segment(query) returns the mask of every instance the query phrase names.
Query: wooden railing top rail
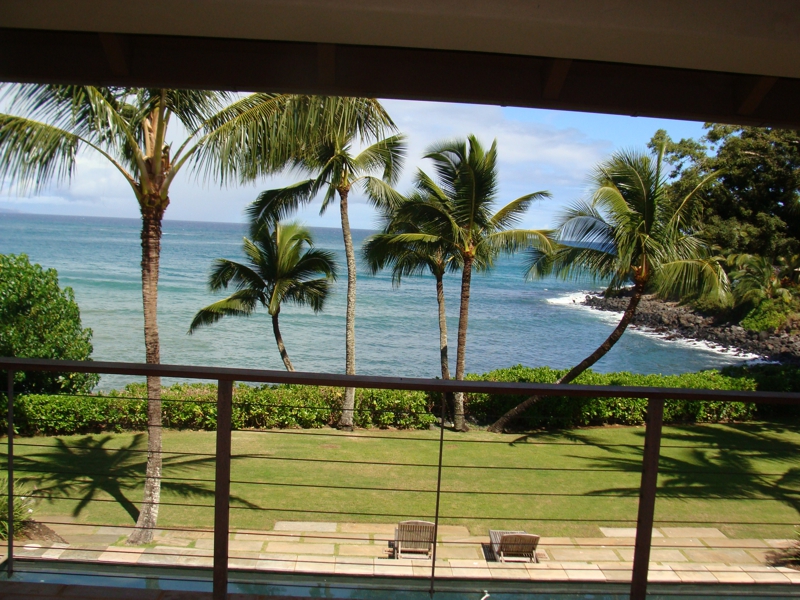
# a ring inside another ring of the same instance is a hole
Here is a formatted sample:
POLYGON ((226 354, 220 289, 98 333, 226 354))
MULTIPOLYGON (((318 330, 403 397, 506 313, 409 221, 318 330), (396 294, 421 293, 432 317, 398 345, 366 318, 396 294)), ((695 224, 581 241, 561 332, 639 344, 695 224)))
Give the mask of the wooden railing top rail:
POLYGON ((337 374, 180 365, 90 361, 66 361, 43 359, 0 357, 0 370, 71 372, 201 379, 263 383, 408 390, 438 392, 457 392, 552 396, 646 398, 660 400, 681 400, 770 403, 781 404, 800 404, 800 393, 762 392, 633 386, 559 385, 553 384, 477 381, 464 381, 418 378, 337 374))

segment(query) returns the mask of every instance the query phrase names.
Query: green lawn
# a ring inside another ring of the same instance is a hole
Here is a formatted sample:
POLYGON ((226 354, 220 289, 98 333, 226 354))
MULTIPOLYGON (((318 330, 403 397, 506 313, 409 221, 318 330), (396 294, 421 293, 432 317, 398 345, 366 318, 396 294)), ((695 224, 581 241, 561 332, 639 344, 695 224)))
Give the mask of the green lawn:
MULTIPOLYGON (((524 437, 477 432, 445 435, 441 514, 444 523, 466 525, 476 534, 491 528, 523 529, 544 535, 598 536, 598 526, 633 527, 636 516, 644 428, 610 427, 538 434, 524 437), (499 470, 475 468, 491 466, 516 467, 499 470), (499 494, 475 494, 466 492, 503 492, 499 494)), ((275 520, 304 520, 394 522, 407 518, 433 518, 435 494, 404 490, 436 490, 438 431, 360 431, 350 436, 331 430, 287 430, 262 432, 234 431, 232 481, 270 484, 232 483, 232 528, 269 529, 275 520), (393 489, 333 489, 329 486, 393 489), (357 461, 388 464, 353 464, 357 461)), ((656 512, 657 526, 718 526, 731 537, 793 537, 800 507, 800 470, 797 459, 800 442, 800 427, 759 423, 665 428, 656 512), (783 525, 735 525, 730 522, 769 522, 783 525)), ((35 514, 43 521, 66 514, 88 523, 133 524, 146 457, 146 435, 130 434, 17 438, 15 456, 19 474, 46 493, 75 499, 42 501, 35 514)), ((212 527, 214 432, 164 431, 164 452, 208 454, 201 457, 166 454, 160 525, 165 526, 212 527)))

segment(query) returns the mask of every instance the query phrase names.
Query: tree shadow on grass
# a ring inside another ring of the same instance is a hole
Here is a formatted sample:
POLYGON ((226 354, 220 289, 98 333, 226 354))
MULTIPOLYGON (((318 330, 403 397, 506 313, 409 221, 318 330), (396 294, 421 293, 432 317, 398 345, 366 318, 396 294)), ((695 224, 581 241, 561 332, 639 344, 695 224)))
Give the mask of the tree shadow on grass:
MULTIPOLYGON (((77 501, 72 513, 76 518, 93 501, 106 494, 118 503, 136 523, 140 511, 128 496, 141 494, 147 463, 147 436, 143 432, 134 435, 129 443, 118 448, 106 447, 116 436, 106 435, 99 437, 87 436, 73 441, 69 444, 60 438, 55 438, 55 445, 34 453, 14 456, 15 470, 25 474, 19 481, 29 481, 36 486, 34 496, 53 501, 64 497, 77 501)), ((213 482, 162 480, 162 491, 170 492, 184 499, 214 499, 213 482)), ((162 458, 163 466, 162 475, 168 468, 173 478, 184 474, 190 480, 192 471, 214 464, 215 458, 210 456, 192 457, 164 454, 162 458)), ((230 495, 230 501, 252 509, 261 507, 235 495, 230 495)))
MULTIPOLYGON (((766 499, 778 501, 800 513, 800 467, 788 466, 800 454, 800 444, 775 434, 787 432, 798 433, 800 429, 796 425, 746 423, 720 426, 672 426, 663 430, 661 455, 659 462, 659 497, 689 499, 732 499, 753 500, 766 499)), ((573 431, 571 437, 609 453, 604 457, 574 457, 594 462, 601 469, 616 469, 632 472, 642 472, 642 448, 636 449, 634 457, 610 456, 619 452, 619 447, 606 447, 589 436, 573 431)), ((596 490, 589 495, 637 491, 639 486, 596 490)), ((643 439, 643 429, 635 434, 643 439)))

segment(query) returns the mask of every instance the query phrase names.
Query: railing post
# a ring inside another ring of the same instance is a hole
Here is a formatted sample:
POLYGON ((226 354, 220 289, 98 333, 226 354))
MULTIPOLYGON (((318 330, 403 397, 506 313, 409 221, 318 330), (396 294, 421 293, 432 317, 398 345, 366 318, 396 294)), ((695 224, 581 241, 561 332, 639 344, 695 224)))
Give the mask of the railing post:
POLYGON ((647 584, 657 486, 657 481, 663 418, 664 400, 648 399, 647 417, 643 459, 643 463, 637 521, 630 600, 644 600, 647 592, 647 584))
POLYGON ((232 390, 234 383, 230 380, 218 380, 218 387, 215 480, 214 535, 213 580, 213 600, 225 600, 227 596, 228 572, 229 503, 230 491, 231 439, 232 390))
POLYGON ((8 427, 7 450, 8 482, 7 498, 8 504, 8 525, 7 548, 7 569, 9 578, 13 573, 13 567, 14 557, 13 550, 14 528, 14 488, 13 449, 14 434, 13 415, 13 394, 14 370, 8 369, 8 385, 7 389, 8 409, 7 423, 8 427))
POLYGON ((434 524, 434 534, 431 570, 431 576, 429 592, 430 597, 433 598, 435 591, 435 573, 437 553, 437 544, 440 506, 441 487, 443 456, 443 447, 445 420, 445 402, 446 394, 443 392, 441 403, 441 419, 438 458, 437 483, 436 494, 434 524))

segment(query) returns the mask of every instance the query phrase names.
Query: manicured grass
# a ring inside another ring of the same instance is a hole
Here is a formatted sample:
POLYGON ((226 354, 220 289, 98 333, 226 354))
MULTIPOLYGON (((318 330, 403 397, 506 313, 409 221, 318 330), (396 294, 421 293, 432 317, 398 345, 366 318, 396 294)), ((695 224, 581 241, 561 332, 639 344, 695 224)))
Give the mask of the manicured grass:
MULTIPOLYGON (((442 523, 467 525, 474 534, 485 533, 488 528, 522 529, 550 536, 599 536, 598 526, 633 527, 636 516, 644 429, 640 427, 610 427, 516 436, 472 432, 465 434, 445 433, 441 509, 442 523), (490 466, 514 467, 491 471, 490 466)), ((232 528, 267 529, 277 520, 394 522, 408 518, 431 519, 434 515, 439 431, 359 431, 352 435, 326 430, 233 431, 232 528)), ((715 526, 731 537, 792 537, 800 506, 799 427, 764 423, 665 427, 656 511, 657 527, 715 526), (737 525, 733 523, 776 523, 780 525, 737 525)), ((43 521, 74 515, 80 523, 133 524, 146 460, 146 435, 126 433, 60 437, 17 438, 15 456, 19 476, 28 475, 27 489, 37 486, 42 493, 76 499, 42 501, 35 514, 43 521)), ((165 454, 164 481, 159 521, 162 526, 212 527, 215 433, 191 431, 164 431, 164 450, 168 453, 199 453, 207 456, 165 454)))

